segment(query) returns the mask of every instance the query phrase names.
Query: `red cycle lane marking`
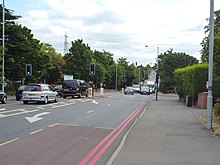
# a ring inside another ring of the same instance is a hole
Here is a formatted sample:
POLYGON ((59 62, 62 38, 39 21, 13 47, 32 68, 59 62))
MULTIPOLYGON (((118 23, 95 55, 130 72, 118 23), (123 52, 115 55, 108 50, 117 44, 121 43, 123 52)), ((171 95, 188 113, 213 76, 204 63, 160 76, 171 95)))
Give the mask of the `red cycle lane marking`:
POLYGON ((78 164, 80 165, 84 165, 90 158, 94 156, 94 155, 98 150, 112 135, 119 130, 119 131, 121 130, 120 127, 124 128, 123 124, 124 125, 125 123, 127 127, 127 124, 126 124, 129 119, 129 122, 131 117, 133 119, 136 114, 140 111, 140 108, 145 104, 143 103, 133 112, 118 126, 108 135, 99 143, 97 145, 83 160, 78 164))
POLYGON ((89 165, 94 165, 97 161, 105 152, 112 143, 120 134, 124 129, 130 122, 139 112, 141 110, 138 110, 125 124, 113 137, 105 146, 101 149, 91 161, 90 163, 89 161, 89 165))

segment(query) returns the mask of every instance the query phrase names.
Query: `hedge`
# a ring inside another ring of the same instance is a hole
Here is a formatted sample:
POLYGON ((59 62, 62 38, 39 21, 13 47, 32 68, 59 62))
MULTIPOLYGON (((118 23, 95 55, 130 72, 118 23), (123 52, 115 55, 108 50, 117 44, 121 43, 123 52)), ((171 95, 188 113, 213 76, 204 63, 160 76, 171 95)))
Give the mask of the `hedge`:
POLYGON ((176 90, 179 96, 183 96, 184 97, 188 95, 190 95, 194 101, 197 101, 198 95, 198 93, 202 92, 207 91, 206 87, 206 83, 208 79, 208 64, 206 63, 202 63, 187 67, 183 68, 177 69, 174 71, 174 78, 176 82, 176 90))

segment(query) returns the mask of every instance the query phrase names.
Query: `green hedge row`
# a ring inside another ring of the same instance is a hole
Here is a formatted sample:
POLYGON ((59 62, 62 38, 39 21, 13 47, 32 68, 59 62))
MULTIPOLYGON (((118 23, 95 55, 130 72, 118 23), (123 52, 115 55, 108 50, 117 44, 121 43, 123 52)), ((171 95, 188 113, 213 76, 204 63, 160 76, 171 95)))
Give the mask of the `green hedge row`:
POLYGON ((201 63, 195 65, 186 67, 184 68, 176 69, 174 72, 174 78, 176 82, 176 90, 179 96, 186 97, 184 96, 190 95, 194 101, 197 101, 198 95, 198 93, 202 92, 207 91, 206 87, 206 83, 208 79, 208 64, 206 63, 201 63))

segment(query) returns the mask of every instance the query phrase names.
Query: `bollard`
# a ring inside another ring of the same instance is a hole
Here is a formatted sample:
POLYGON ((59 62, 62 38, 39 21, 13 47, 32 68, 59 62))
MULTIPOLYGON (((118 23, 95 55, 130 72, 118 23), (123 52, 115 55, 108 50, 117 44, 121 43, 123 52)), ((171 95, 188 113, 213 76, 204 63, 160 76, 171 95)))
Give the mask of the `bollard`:
POLYGON ((103 96, 104 94, 104 88, 101 87, 100 90, 100 96, 103 96))
POLYGON ((92 88, 88 88, 88 97, 93 97, 93 95, 92 88))
POLYGON ((121 91, 122 93, 123 95, 124 93, 124 89, 123 87, 121 91))

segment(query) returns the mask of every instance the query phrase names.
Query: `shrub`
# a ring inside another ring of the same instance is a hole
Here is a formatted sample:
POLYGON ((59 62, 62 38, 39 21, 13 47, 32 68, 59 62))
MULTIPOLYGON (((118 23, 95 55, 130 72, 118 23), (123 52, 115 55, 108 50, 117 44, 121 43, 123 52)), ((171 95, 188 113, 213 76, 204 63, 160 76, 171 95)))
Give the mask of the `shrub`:
POLYGON ((214 106, 214 114, 216 117, 220 117, 220 99, 216 100, 216 102, 214 106))

